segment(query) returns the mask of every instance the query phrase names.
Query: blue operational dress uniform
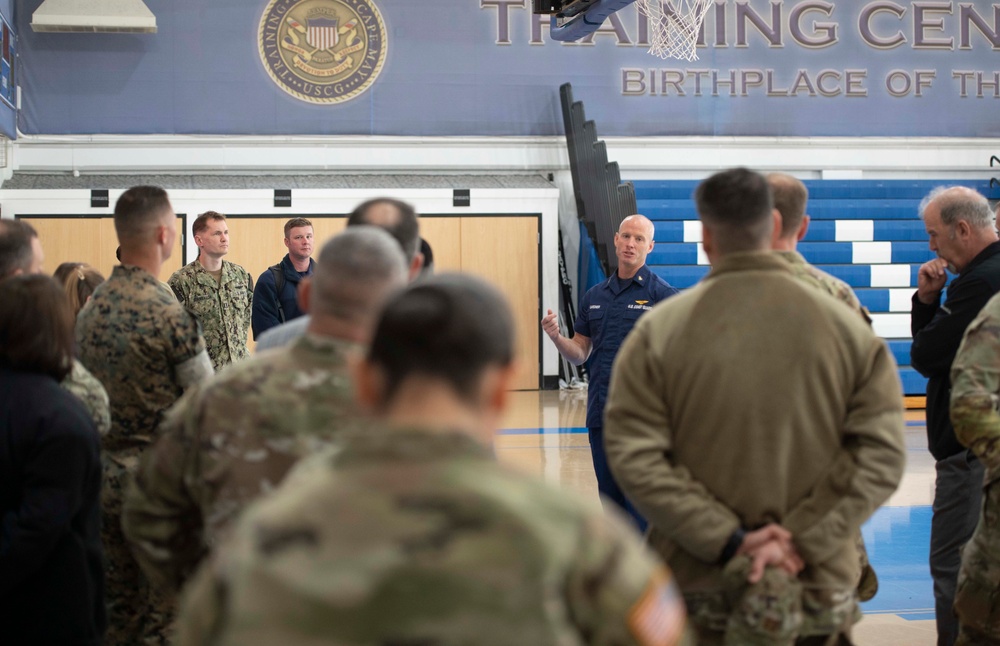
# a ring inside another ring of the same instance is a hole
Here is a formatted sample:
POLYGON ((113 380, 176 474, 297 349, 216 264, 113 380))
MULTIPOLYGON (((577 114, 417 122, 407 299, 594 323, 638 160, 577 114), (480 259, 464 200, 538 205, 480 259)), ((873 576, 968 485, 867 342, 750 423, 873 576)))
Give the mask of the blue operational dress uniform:
POLYGON ((615 274, 586 292, 581 300, 579 314, 575 323, 575 333, 590 337, 593 347, 587 364, 590 376, 586 424, 588 428, 592 456, 600 493, 617 504, 634 518, 642 531, 646 529, 646 521, 625 497, 612 476, 605 455, 603 440, 603 413, 607 397, 613 362, 622 342, 641 316, 659 302, 679 292, 644 264, 631 279, 621 279, 615 274))

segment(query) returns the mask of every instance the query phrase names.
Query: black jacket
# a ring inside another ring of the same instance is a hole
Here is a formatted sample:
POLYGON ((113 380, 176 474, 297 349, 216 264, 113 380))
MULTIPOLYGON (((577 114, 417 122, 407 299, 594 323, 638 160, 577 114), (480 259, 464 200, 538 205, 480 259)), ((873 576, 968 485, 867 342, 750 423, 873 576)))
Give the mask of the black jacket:
POLYGON ((81 402, 47 376, 0 369, 0 643, 22 646, 96 646, 101 644, 105 628, 103 551, 100 536, 100 489, 102 476, 98 433, 81 402))
POLYGON ((995 242, 979 253, 947 287, 947 297, 943 305, 926 305, 920 302, 915 292, 912 298, 911 327, 913 338, 911 349, 911 364, 919 373, 928 378, 927 393, 927 430, 929 450, 936 460, 942 460, 963 451, 964 447, 956 440, 949 413, 951 385, 950 370, 966 329, 991 297, 1000 290, 1000 242, 995 242))

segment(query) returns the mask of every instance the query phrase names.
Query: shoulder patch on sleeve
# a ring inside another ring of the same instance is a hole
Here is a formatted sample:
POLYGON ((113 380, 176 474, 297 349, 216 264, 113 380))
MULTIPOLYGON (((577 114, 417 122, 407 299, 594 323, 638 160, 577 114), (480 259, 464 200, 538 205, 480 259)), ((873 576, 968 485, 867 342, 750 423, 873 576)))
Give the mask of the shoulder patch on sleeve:
POLYGON ((650 579, 642 595, 629 611, 628 618, 629 628, 639 644, 643 646, 674 646, 680 643, 684 631, 686 614, 683 602, 669 574, 663 570, 658 570, 650 579))

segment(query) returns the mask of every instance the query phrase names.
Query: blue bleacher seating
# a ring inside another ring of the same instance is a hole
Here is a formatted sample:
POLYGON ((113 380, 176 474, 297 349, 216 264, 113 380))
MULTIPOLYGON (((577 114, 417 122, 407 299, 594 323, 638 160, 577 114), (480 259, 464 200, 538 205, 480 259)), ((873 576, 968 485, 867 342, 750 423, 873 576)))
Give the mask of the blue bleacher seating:
MULTIPOLYGON (((811 218, 810 227, 798 249, 810 262, 845 281, 853 287, 862 303, 877 317, 890 324, 886 329, 902 333, 899 317, 908 315, 908 295, 915 289, 918 266, 935 256, 928 248, 926 233, 918 212, 920 202, 933 188, 944 185, 968 185, 994 200, 1000 195, 984 181, 926 180, 810 180, 805 183, 811 194, 807 210, 811 218)), ((639 211, 654 221, 657 243, 647 262, 654 271, 680 289, 694 285, 709 271, 708 266, 698 264, 698 229, 684 223, 697 218, 692 196, 698 182, 693 180, 642 180, 633 182, 639 211)), ((921 395, 925 394, 926 380, 909 365, 910 338, 891 338, 886 341, 900 368, 899 373, 905 394, 921 395)))

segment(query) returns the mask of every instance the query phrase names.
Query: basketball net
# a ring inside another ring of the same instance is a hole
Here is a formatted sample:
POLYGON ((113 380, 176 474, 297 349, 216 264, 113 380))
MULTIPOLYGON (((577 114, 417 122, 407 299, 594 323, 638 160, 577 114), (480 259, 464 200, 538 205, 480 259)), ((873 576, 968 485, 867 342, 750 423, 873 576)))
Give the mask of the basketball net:
POLYGON ((636 0, 635 4, 640 12, 648 18, 650 33, 650 53, 664 59, 671 58, 693 61, 698 60, 696 46, 701 26, 710 7, 714 4, 713 0, 636 0))

